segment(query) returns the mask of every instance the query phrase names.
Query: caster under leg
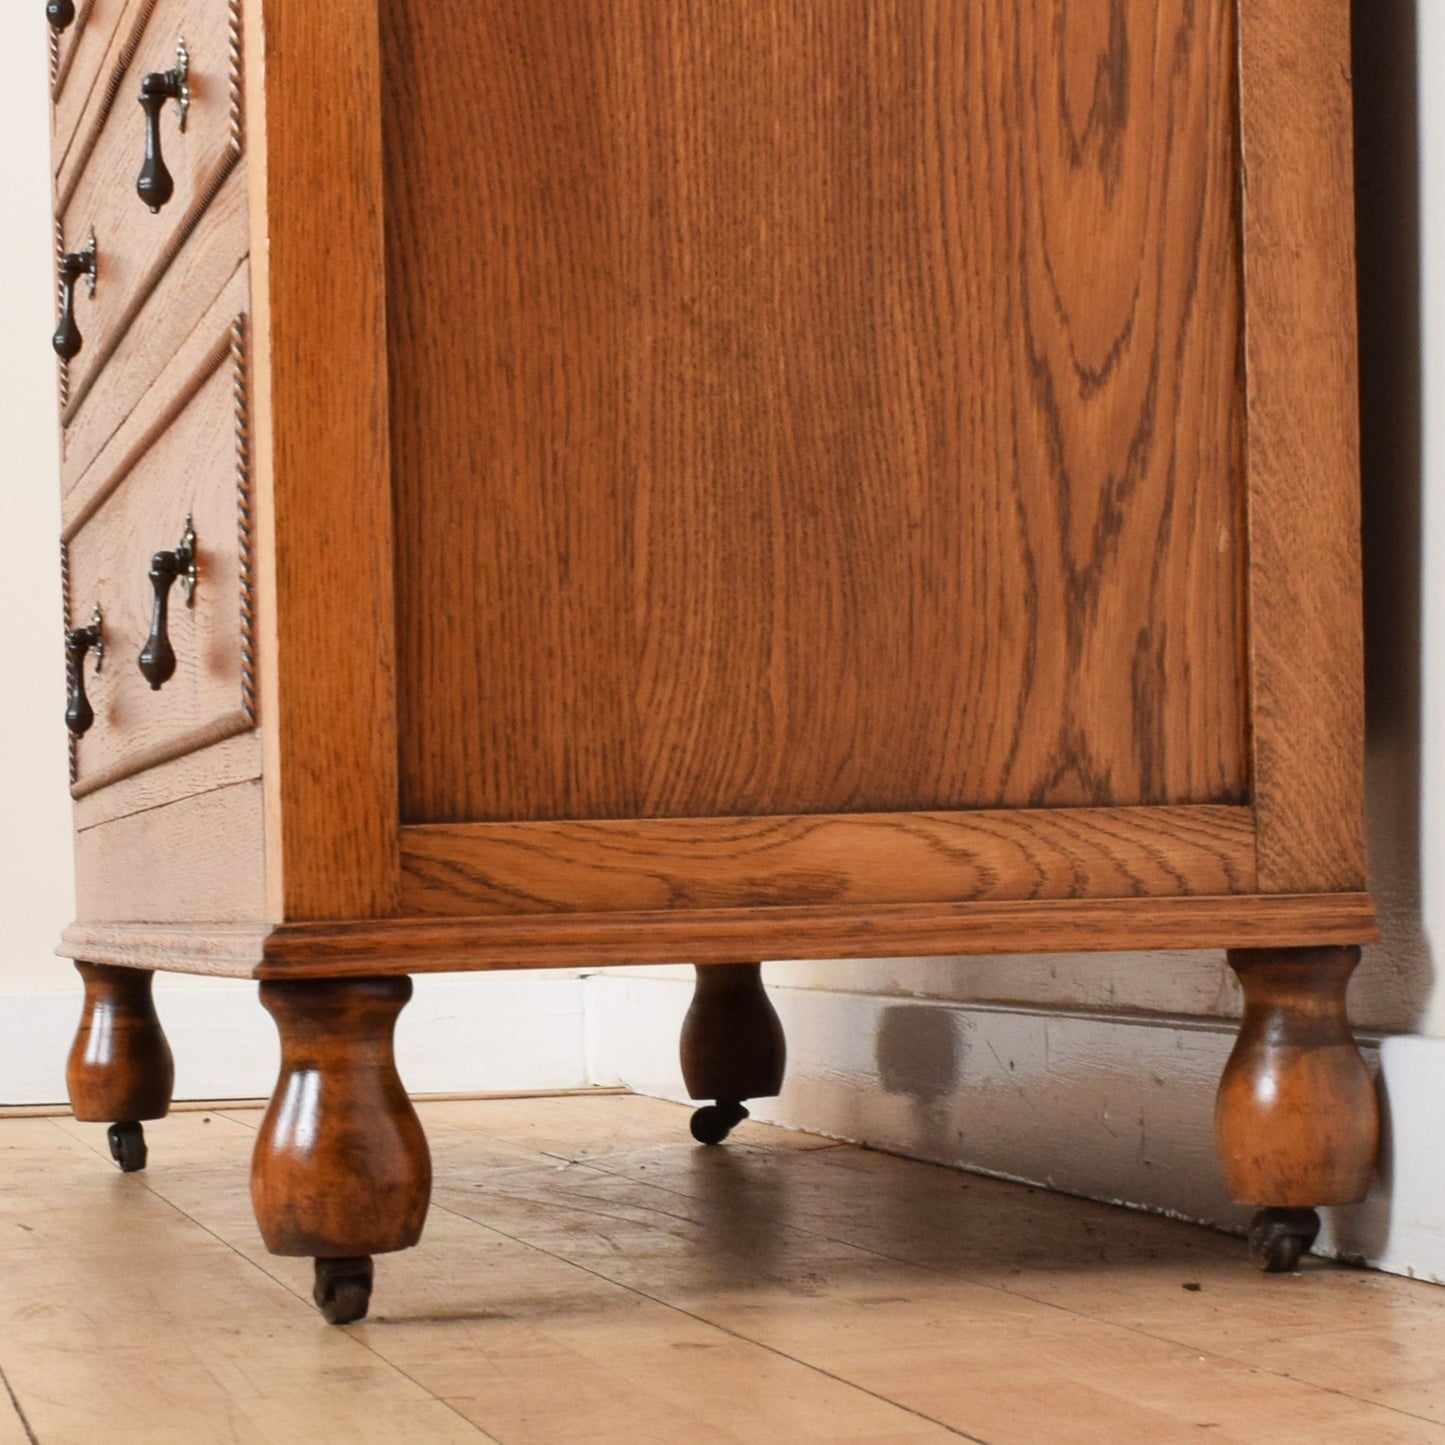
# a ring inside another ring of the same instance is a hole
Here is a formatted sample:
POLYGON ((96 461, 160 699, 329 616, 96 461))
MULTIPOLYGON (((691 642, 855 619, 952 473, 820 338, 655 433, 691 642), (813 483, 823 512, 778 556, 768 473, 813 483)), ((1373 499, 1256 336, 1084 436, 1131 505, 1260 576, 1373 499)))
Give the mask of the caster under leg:
POLYGON ((117 1122, 108 1127, 107 1136, 111 1156, 122 1172, 127 1173, 145 1170, 148 1154, 143 1127, 140 1122, 117 1122))
POLYGON ((1320 1232, 1319 1214, 1312 1208, 1270 1208, 1260 1209, 1253 1218, 1248 1233, 1250 1256, 1253 1263, 1264 1273, 1286 1273, 1294 1270, 1303 1254, 1308 1252, 1320 1232))
POLYGON ((347 1324, 363 1318, 368 1308, 373 1276, 372 1256, 407 1248, 419 1241, 428 1206, 432 1169, 423 1130, 396 1071, 392 1037, 397 1015, 412 993, 407 977, 262 982, 260 998, 279 1026, 282 1051, 281 1076, 257 1137, 252 1166, 252 1200, 263 1238, 271 1253, 315 1259, 315 1302, 328 1323, 347 1324))
POLYGON ((737 1124, 748 1117, 745 1099, 776 1096, 781 1090, 785 1067, 786 1047, 782 1025, 764 990, 759 963, 737 963, 698 966, 695 995, 683 1025, 681 1044, 682 1069, 689 1096, 696 1100, 716 1100, 693 1113, 690 1127, 693 1138, 705 1145, 721 1144, 737 1124))
POLYGON ((740 1101, 719 1100, 716 1104, 707 1105, 696 1110, 690 1119, 690 1130, 694 1139, 705 1145, 720 1145, 737 1125, 749 1117, 749 1112, 740 1101))
POLYGON ((147 1150, 141 1121, 162 1118, 168 1113, 174 1077, 172 1056, 154 1008, 151 972, 78 961, 76 966, 86 984, 82 1016, 67 1064, 67 1084, 72 1110, 78 1120, 110 1124, 108 1139, 111 1156, 123 1172, 135 1172, 146 1168, 147 1150))
POLYGON ((1260 1207, 1249 1230, 1250 1256, 1259 1268, 1270 1273, 1291 1272, 1319 1233, 1316 1206, 1357 1202, 1366 1196, 1374 1170, 1380 1132, 1374 1084, 1350 1034, 1345 1009, 1346 985, 1360 953, 1356 948, 1232 950, 1228 956, 1244 987, 1244 1012, 1237 1043, 1224 1071, 1216 1108, 1216 1133, 1222 1170, 1231 1199, 1260 1207))
POLYGON ((316 1258, 315 1263, 314 1302, 327 1322, 334 1325, 346 1325, 363 1319, 367 1313, 373 1285, 374 1267, 370 1255, 340 1258, 316 1258))

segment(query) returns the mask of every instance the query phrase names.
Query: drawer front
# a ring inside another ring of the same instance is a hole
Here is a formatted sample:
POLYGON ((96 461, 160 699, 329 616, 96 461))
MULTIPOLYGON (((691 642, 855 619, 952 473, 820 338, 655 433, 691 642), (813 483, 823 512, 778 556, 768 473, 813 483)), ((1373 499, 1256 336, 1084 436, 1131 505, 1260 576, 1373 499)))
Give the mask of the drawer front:
MULTIPOLYGON (((79 352, 65 367, 63 394, 66 421, 80 408, 96 377, 118 347, 240 159, 242 148, 239 33, 237 8, 207 0, 158 0, 141 34, 134 57, 88 154, 68 185, 62 177, 58 229, 62 248, 81 252, 95 234, 98 272, 93 296, 83 284, 77 293, 75 315, 83 339, 79 352), (190 102, 182 132, 175 102, 165 103, 158 120, 160 154, 173 182, 173 194, 154 214, 136 192, 146 139, 145 117, 137 100, 143 75, 175 68, 181 41, 185 44, 190 102)), ((207 300, 180 298, 179 320, 194 323, 207 300)))
POLYGON ((51 32, 52 155, 58 173, 99 76, 114 72, 115 59, 112 50, 125 6, 125 0, 76 0, 76 19, 62 32, 51 32))
POLYGON ((126 78, 159 0, 89 0, 96 13, 73 43, 75 55, 67 74, 57 63, 56 82, 64 82, 54 91, 53 148, 56 193, 61 210, 73 194, 76 178, 84 168, 112 111, 123 103, 135 104, 137 92, 126 78))
MULTIPOLYGON (((61 434, 62 488, 67 497, 112 443, 119 425, 134 413, 178 355, 189 350, 198 327, 222 297, 231 296, 226 321, 249 308, 246 259, 248 246, 247 167, 244 158, 197 224, 177 258, 147 298, 82 405, 65 411, 61 434)), ((214 339, 214 327, 201 344, 209 346, 214 339)))
POLYGON ((95 722, 75 746, 73 793, 77 798, 143 770, 251 728, 255 720, 251 628, 250 509, 243 326, 239 321, 206 356, 195 375, 95 500, 65 543, 66 609, 70 625, 80 625, 100 606, 105 655, 98 675, 92 659, 86 663, 86 684, 95 722), (189 516, 197 539, 198 582, 189 606, 179 583, 169 593, 168 637, 176 658, 175 674, 154 691, 140 671, 137 660, 152 631, 154 595, 148 572, 155 552, 177 548, 189 516))

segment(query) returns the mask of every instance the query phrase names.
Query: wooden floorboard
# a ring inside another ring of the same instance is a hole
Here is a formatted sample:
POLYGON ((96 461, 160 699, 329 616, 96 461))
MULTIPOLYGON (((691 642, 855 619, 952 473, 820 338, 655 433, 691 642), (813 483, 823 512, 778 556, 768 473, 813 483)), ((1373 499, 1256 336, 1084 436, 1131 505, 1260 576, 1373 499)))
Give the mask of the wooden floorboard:
POLYGON ((108 1164, 103 1128, 57 1117, 0 1119, 0 1368, 24 1420, 0 1387, 0 1442, 122 1442, 499 1441, 506 1445, 932 1441, 968 1439, 999 1445, 1071 1442, 1445 1442, 1445 1289, 1309 1260, 1297 1276, 1262 1278, 1247 1266, 1242 1242, 1201 1229, 747 1123, 722 1150, 693 1146, 678 1107, 621 1095, 423 1103, 438 1182, 422 1246, 380 1261, 371 1319, 342 1331, 323 1326, 309 1301, 310 1263, 267 1256, 250 1215, 245 1173, 259 1112, 238 1106, 181 1113, 150 1127, 151 1169, 122 1177, 108 1164))

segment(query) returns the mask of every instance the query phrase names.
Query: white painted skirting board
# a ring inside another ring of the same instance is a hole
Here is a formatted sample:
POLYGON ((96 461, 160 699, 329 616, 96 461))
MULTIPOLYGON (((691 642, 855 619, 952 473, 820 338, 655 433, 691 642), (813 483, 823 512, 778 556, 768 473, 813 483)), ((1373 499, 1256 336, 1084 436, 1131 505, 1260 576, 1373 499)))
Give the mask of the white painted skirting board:
MULTIPOLYGON (((1212 1020, 1056 1011, 788 988, 769 990, 788 1034, 788 1076, 782 1097, 750 1105, 754 1117, 899 1153, 1237 1230, 1244 1228, 1250 1211, 1228 1201, 1218 1170, 1212 1132, 1214 1092, 1235 1037, 1233 1025, 1212 1020)), ((1445 1282, 1445 1156, 1437 1102, 1445 1096, 1445 1040, 1395 1036, 1365 1050, 1368 1064, 1382 1073, 1386 1144, 1381 1180, 1365 1205, 1327 1211, 1319 1248, 1399 1273, 1445 1282)), ((692 992, 686 980, 628 975, 596 975, 588 985, 589 1074, 595 1082, 617 1082, 658 1097, 686 1099, 677 1060, 678 1031, 692 992)))
MULTIPOLYGON (((586 1083, 585 976, 569 973, 500 973, 477 976, 417 977, 414 998, 401 1015, 397 1033, 398 1065, 409 1089, 415 1093, 455 1093, 583 1087, 586 1083)), ((274 1024, 258 1003, 256 985, 157 987, 157 1007, 176 1060, 176 1099, 266 1098, 275 1082, 280 1057, 274 1024)), ((59 1103, 65 1101, 64 1066, 79 1014, 78 991, 0 995, 0 1105, 59 1103)))

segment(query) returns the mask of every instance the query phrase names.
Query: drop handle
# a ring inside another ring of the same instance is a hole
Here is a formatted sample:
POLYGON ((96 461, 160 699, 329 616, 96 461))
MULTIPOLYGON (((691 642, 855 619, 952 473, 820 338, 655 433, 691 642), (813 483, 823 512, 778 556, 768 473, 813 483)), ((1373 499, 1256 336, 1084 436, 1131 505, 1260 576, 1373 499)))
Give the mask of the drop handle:
POLYGON ((52 337, 52 348, 62 360, 69 362, 80 352, 83 342, 75 317, 75 294, 77 283, 84 279, 88 282, 88 293, 92 298, 95 293, 98 269, 96 240, 93 231, 86 249, 79 252, 66 252, 61 255, 58 268, 60 287, 60 313, 57 327, 52 337))
POLYGON ((137 193, 153 214, 157 213, 174 195, 174 180, 164 160, 161 136, 161 115, 168 101, 176 101, 180 131, 184 132, 191 96, 189 81, 189 58, 185 41, 178 41, 176 66, 168 70, 148 73, 142 78, 139 99, 145 118, 145 133, 143 162, 136 184, 137 193))
POLYGON ((57 33, 62 32, 72 24, 77 14, 73 0, 47 0, 46 9, 46 17, 49 23, 57 33))
POLYGON ((68 630, 66 636, 67 669, 69 686, 65 719, 67 727, 74 738, 81 738, 94 723, 94 711, 85 690, 84 666, 87 656, 94 654, 96 674, 100 672, 104 656, 103 623, 101 608, 97 602, 90 621, 86 626, 68 630))
POLYGON ((150 634, 138 658, 138 666, 152 690, 160 690, 175 673, 177 661, 169 636, 169 599, 172 586, 179 580, 186 595, 186 606, 193 606, 195 586, 198 578, 196 538, 189 515, 181 541, 175 549, 154 553, 148 574, 154 594, 150 634))

